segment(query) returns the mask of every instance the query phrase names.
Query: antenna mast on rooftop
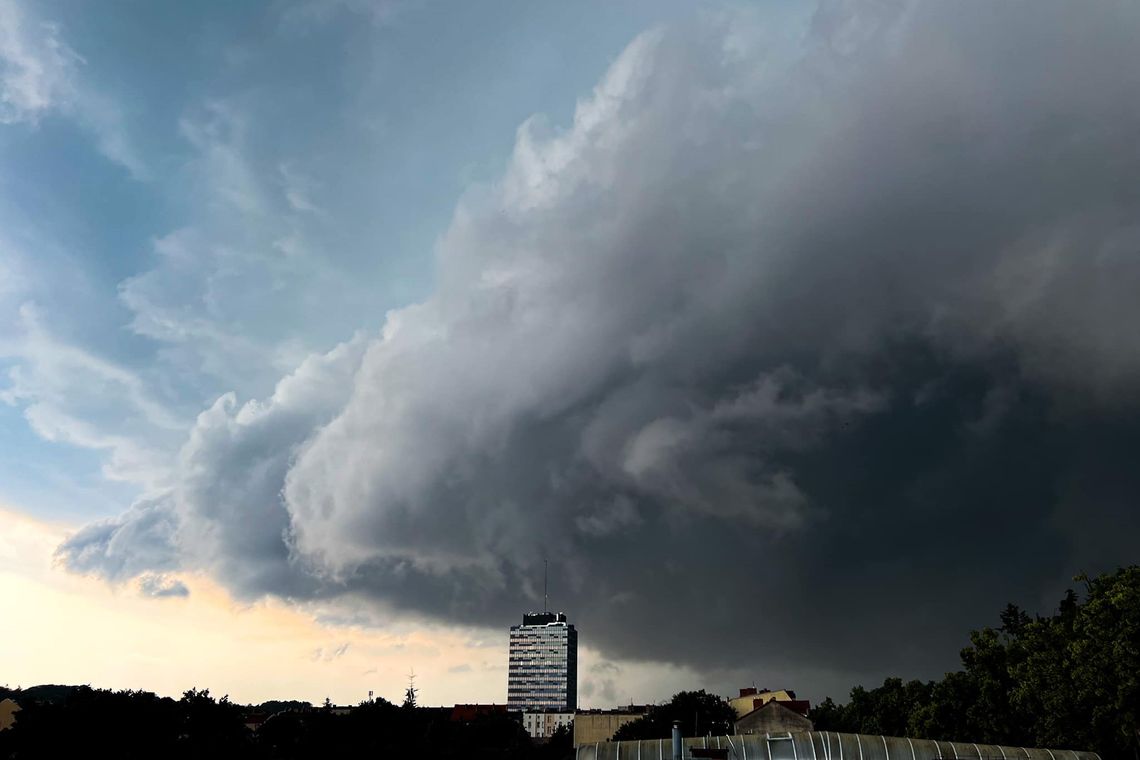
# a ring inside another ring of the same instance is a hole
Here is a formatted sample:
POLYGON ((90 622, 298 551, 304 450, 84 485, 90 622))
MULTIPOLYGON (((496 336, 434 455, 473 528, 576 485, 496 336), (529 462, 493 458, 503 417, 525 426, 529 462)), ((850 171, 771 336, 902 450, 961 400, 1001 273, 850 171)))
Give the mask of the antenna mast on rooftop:
POLYGON ((548 559, 544 558, 544 613, 548 613, 548 559))

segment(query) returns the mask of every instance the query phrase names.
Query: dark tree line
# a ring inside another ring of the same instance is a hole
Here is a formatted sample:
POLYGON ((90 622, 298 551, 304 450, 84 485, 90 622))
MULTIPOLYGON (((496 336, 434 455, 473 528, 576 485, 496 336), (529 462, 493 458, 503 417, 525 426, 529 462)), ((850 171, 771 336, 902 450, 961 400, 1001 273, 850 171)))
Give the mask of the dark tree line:
POLYGON ((810 715, 817 729, 1008 745, 1093 750, 1108 760, 1140 760, 1140 566, 1131 566, 1096 578, 1076 577, 1084 586, 1083 597, 1068 590, 1054 615, 1033 617, 1011 604, 1000 614, 1000 626, 971 632, 971 644, 961 652, 962 669, 945 675, 940 681, 924 682, 888 678, 878 688, 855 687, 845 705, 827 698, 810 715))
POLYGON ((613 738, 619 740, 659 739, 671 736, 673 722, 678 720, 683 736, 725 735, 734 733, 735 710, 722 697, 701 690, 679 692, 667 703, 650 707, 645 715, 620 727, 613 738))
POLYGON ((451 710, 395 705, 384 700, 367 701, 346 714, 337 714, 325 707, 312 707, 305 703, 267 703, 255 709, 212 698, 208 691, 188 690, 179 701, 140 691, 111 691, 80 687, 33 688, 24 692, 0 689, 0 699, 12 697, 21 705, 13 727, 0 733, 0 758, 7 760, 55 757, 169 758, 187 760, 191 758, 273 760, 359 756, 378 757, 486 758, 560 760, 572 756, 570 733, 563 730, 547 744, 533 744, 517 720, 505 714, 481 715, 470 721, 451 721, 451 710), (247 713, 267 712, 284 707, 263 722, 255 733, 245 726, 247 713))

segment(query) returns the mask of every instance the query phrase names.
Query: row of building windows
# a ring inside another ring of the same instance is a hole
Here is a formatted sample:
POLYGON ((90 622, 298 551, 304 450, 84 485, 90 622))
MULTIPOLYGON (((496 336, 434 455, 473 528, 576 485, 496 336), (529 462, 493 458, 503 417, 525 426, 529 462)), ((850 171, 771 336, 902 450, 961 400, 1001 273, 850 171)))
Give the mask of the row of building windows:
POLYGON ((564 710, 569 706, 571 710, 576 702, 577 687, 577 634, 572 625, 565 622, 564 616, 560 616, 559 622, 553 624, 537 618, 545 616, 524 616, 524 625, 511 627, 510 635, 508 679, 508 705, 514 709, 564 710), (536 618, 528 625, 528 618, 536 618))

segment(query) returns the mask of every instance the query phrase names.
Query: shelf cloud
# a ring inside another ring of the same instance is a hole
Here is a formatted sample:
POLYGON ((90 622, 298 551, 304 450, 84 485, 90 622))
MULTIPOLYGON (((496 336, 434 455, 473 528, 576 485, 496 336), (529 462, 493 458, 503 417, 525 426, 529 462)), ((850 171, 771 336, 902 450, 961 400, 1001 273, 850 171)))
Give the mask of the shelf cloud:
POLYGON ((436 288, 424 301, 390 312, 382 326, 308 359, 260 401, 224 396, 197 417, 169 481, 115 519, 84 527, 58 549, 69 568, 115 580, 182 569, 208 572, 240 598, 350 599, 466 624, 500 626, 540 600, 543 559, 551 560, 555 604, 571 612, 589 644, 612 658, 659 660, 697 668, 817 666, 850 673, 932 673, 952 664, 961 630, 992 621, 1007 600, 1036 606, 1076 572, 1126 560, 1140 521, 1130 503, 1140 479, 1126 453, 1140 444, 1139 260, 1140 80, 1140 9, 1123 3, 823 3, 813 13, 711 12, 695 25, 649 31, 633 41, 561 129, 535 117, 522 125, 502 177, 468 191, 438 244, 436 288))

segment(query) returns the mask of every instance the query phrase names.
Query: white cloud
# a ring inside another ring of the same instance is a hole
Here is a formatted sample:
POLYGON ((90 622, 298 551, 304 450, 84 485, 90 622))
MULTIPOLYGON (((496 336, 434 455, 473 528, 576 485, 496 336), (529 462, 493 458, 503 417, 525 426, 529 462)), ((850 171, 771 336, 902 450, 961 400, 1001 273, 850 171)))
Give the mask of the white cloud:
POLYGON ((0 123, 35 122, 50 110, 68 104, 73 96, 73 70, 83 60, 63 42, 56 26, 30 19, 16 0, 0 0, 0 123))
MULTIPOLYGON (((263 396, 313 352, 313 343, 326 346, 330 335, 342 340, 346 331, 323 324, 356 325, 355 308, 373 302, 369 285, 348 280, 311 251, 308 226, 325 216, 317 206, 319 183, 293 162, 270 161, 264 168, 251 156, 251 110, 224 99, 214 99, 188 111, 179 126, 194 153, 177 176, 192 188, 185 213, 190 223, 153 241, 153 265, 119 283, 118 298, 131 314, 125 329, 152 342, 135 370, 69 340, 45 324, 37 299, 50 309, 61 278, 84 290, 91 288, 77 268, 37 272, 34 284, 22 275, 22 259, 6 245, 0 263, 0 299, 13 305, 13 329, 0 333, 0 355, 11 360, 6 384, 0 382, 0 400, 23 408, 33 430, 49 440, 106 452, 105 475, 158 489, 186 438, 189 419, 170 410, 181 403, 191 410, 229 390, 242 398, 263 396)), ((52 109, 102 126, 95 131, 105 151, 143 172, 121 130, 122 118, 111 101, 73 82, 52 109)), ((30 247, 37 250, 46 243, 38 239, 30 247)))
MULTIPOLYGON (((361 335, 323 355, 310 357, 280 382, 269 399, 238 404, 233 394, 227 394, 199 415, 177 457, 171 486, 144 499, 122 520, 103 521, 73 535, 61 551, 70 566, 81 572, 100 572, 100 561, 116 568, 125 567, 117 548, 138 523, 147 523, 141 534, 149 547, 146 560, 164 571, 176 566, 220 571, 245 592, 256 596, 270 591, 286 596, 312 594, 302 568, 292 565, 284 538, 289 522, 278 492, 297 446, 342 406, 366 343, 361 335)), ((110 577, 127 578, 117 569, 110 577)))
POLYGON ((85 80, 82 73, 88 63, 65 42, 57 24, 35 18, 18 0, 0 0, 0 124, 36 124, 50 113, 61 113, 73 119, 92 136, 100 153, 110 160, 124 167, 136 179, 145 179, 149 176, 147 167, 131 141, 123 114, 116 103, 85 80))
POLYGON ((104 157, 126 169, 132 178, 141 181, 151 181, 153 177, 149 167, 132 140, 128 120, 116 101, 88 85, 81 84, 75 94, 72 114, 78 123, 91 134, 98 150, 104 157))
POLYGON ((188 111, 179 127, 194 152, 181 173, 190 190, 186 225, 155 239, 153 265, 119 284, 119 299, 132 313, 129 330, 161 343, 162 362, 203 388, 231 390, 244 398, 269 393, 277 379, 314 351, 342 338, 360 325, 360 314, 374 307, 374 291, 369 285, 342 272, 325 252, 334 238, 323 228, 328 214, 319 207, 319 182, 294 163, 257 159, 258 110, 236 97, 232 100, 214 99, 188 111))
POLYGON ((23 414, 34 432, 46 440, 91 449, 109 451, 108 458, 103 467, 103 475, 109 479, 137 484, 145 488, 156 488, 162 486, 169 463, 168 455, 164 452, 155 450, 136 439, 121 435, 110 434, 47 403, 38 403, 27 404, 23 414))
POLYGON ((290 207, 295 211, 322 215, 326 213, 311 199, 315 189, 313 181, 309 178, 304 176, 294 167, 287 163, 281 163, 279 169, 283 192, 290 207))
POLYGON ((155 241, 156 267, 124 280, 119 287, 119 299, 134 314, 128 329, 167 346, 166 359, 176 368, 191 375, 204 374, 222 379, 224 384, 244 388, 250 377, 260 380, 266 372, 274 376, 281 370, 274 364, 273 349, 228 326, 236 311, 245 311, 244 295, 265 280, 267 262, 255 253, 247 254, 228 248, 225 241, 214 238, 195 228, 184 228, 155 241))
POLYGON ((245 216, 262 217, 267 212, 269 202, 254 169, 246 159, 243 149, 248 138, 249 125, 243 111, 225 100, 216 99, 205 102, 200 109, 183 117, 179 124, 181 135, 199 152, 190 169, 195 179, 209 186, 203 200, 221 210, 232 208, 245 216))
POLYGON ((141 378, 130 370, 78 347, 56 339, 44 325, 36 307, 29 302, 19 308, 20 324, 23 329, 23 338, 5 349, 0 347, 6 356, 23 358, 33 369, 34 375, 26 378, 21 370, 14 371, 13 383, 0 397, 11 404, 19 400, 46 399, 62 404, 74 399, 83 389, 94 398, 107 391, 125 400, 144 421, 153 426, 169 430, 185 430, 185 423, 149 395, 141 378))
POLYGON ((143 379, 131 370, 53 336, 32 304, 26 303, 20 307, 16 333, 0 344, 0 357, 10 360, 6 386, 0 387, 0 401, 23 408, 25 418, 36 433, 47 440, 108 452, 103 474, 112 479, 131 482, 146 488, 160 488, 169 468, 171 448, 182 438, 187 423, 149 392, 143 379))

